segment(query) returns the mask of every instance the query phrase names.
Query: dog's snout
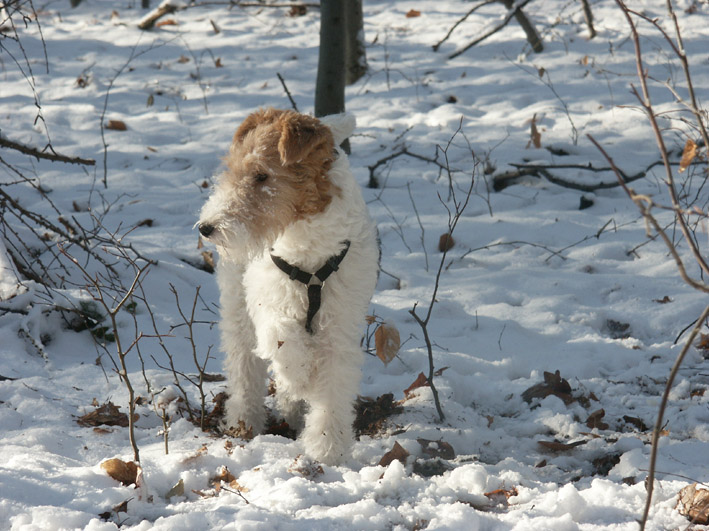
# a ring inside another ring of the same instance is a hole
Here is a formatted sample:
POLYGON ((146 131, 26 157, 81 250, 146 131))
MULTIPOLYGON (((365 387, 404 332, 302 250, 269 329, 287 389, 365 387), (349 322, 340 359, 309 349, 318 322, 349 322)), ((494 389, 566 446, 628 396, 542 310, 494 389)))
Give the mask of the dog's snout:
POLYGON ((206 223, 200 223, 198 227, 200 234, 206 238, 208 237, 214 232, 215 228, 213 225, 206 223))

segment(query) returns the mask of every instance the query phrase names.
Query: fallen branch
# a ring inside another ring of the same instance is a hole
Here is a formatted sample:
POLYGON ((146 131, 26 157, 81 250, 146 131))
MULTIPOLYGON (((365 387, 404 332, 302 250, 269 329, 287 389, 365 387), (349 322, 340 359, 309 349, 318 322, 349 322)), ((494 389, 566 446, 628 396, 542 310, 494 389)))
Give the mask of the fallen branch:
POLYGON ((369 181, 367 185, 368 188, 379 188, 379 182, 375 172, 381 166, 392 160, 401 156, 406 156, 427 162, 436 165, 442 170, 449 170, 450 168, 445 164, 438 160, 438 149, 434 158, 429 157, 408 151, 408 150, 405 146, 398 151, 384 157, 368 167, 369 173, 369 181))
POLYGON ((456 28, 478 9, 485 6, 500 1, 498 0, 486 0, 478 4, 477 4, 472 8, 460 19, 451 27, 447 33, 444 38, 434 45, 432 47, 434 51, 437 51, 440 47, 450 36, 456 28))
MULTIPOLYGON (((500 23, 481 36, 462 48, 449 55, 449 59, 452 59, 462 54, 474 46, 485 40, 504 28, 515 17, 519 19, 520 15, 526 19, 526 17, 521 10, 525 6, 532 0, 523 0, 522 2, 512 5, 512 8, 508 12, 500 23)), ((530 41, 534 49, 535 45, 530 41)))
POLYGON ((138 28, 144 30, 149 30, 153 28, 158 20, 166 15, 196 7, 202 7, 220 5, 235 7, 284 8, 320 8, 320 3, 273 3, 251 2, 241 2, 237 0, 229 1, 221 1, 192 3, 185 5, 176 5, 172 3, 175 0, 164 0, 159 6, 142 18, 138 24, 138 28))
POLYGON ((44 159, 57 162, 61 162, 73 164, 94 165, 97 163, 92 159, 86 159, 79 157, 71 157, 59 154, 55 152, 50 143, 44 149, 51 149, 51 154, 36 148, 12 141, 1 136, 0 137, 0 147, 11 149, 15 150, 24 154, 32 156, 38 159, 44 159))

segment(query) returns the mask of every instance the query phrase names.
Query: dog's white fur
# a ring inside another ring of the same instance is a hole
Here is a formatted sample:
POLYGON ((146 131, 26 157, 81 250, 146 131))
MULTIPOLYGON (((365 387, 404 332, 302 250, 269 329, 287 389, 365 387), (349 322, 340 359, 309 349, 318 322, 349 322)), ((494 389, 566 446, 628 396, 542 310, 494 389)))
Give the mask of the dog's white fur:
POLYGON ((229 156, 240 159, 227 162, 229 168, 219 179, 199 218, 200 232, 205 225, 215 229, 207 238, 216 244, 220 257, 216 275, 221 294, 221 340, 226 359, 230 396, 226 404, 226 426, 252 427, 255 435, 264 428, 266 417, 264 398, 269 365, 276 384, 276 404, 291 426, 303 429, 299 436, 308 455, 329 465, 343 461, 353 438, 354 403, 359 387, 362 357, 359 335, 378 274, 378 247, 375 227, 369 216, 359 187, 350 170, 348 159, 338 146, 354 130, 354 119, 348 115, 335 115, 318 120, 291 112, 269 110, 257 112, 256 126, 248 131, 247 120, 237 133, 229 156), (271 253, 312 274, 331 257, 340 254, 346 239, 352 243, 338 270, 325 281, 322 290, 322 304, 313 322, 314 333, 309 335, 304 326, 308 303, 306 285, 291 279, 272 262, 271 253), (310 163, 313 168, 329 149, 328 170, 321 176, 330 188, 324 194, 326 205, 306 214, 297 214, 299 197, 291 188, 309 186, 308 182, 293 183, 300 163, 310 163), (303 160, 289 161, 282 145, 284 140, 297 143, 301 140, 326 143, 311 162, 309 146, 299 146, 303 160), (269 177, 258 191, 251 175, 239 174, 253 172, 260 167, 269 177), (278 143, 280 161, 262 154, 272 143, 278 143), (298 138, 286 138, 288 126, 298 138))

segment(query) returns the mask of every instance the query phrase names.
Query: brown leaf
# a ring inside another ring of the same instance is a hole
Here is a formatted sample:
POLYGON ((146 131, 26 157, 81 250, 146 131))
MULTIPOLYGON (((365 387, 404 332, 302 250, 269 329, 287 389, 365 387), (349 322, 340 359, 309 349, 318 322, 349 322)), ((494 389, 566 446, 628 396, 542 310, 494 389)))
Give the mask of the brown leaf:
POLYGON ((177 62, 181 64, 184 64, 190 61, 190 58, 184 55, 181 55, 177 62))
POLYGON ((429 457, 450 460, 455 458, 455 452, 452 446, 448 443, 440 439, 436 441, 421 438, 417 438, 417 442, 421 445, 423 454, 429 457))
POLYGON ((208 272, 213 273, 215 270, 215 263, 213 253, 212 251, 202 251, 203 265, 202 269, 208 272))
POLYGON ((680 173, 684 172, 693 162, 697 155, 697 146, 695 142, 691 139, 687 139, 680 162, 679 169, 680 173))
POLYGON ((487 492, 483 495, 496 502, 496 503, 500 503, 500 501, 506 502, 510 497, 517 496, 518 494, 517 488, 513 487, 509 489, 504 489, 502 488, 487 492))
POLYGON ((644 432, 648 430, 647 426, 641 418, 624 415, 623 420, 627 423, 632 425, 640 431, 644 432))
POLYGON ((450 233, 444 233, 439 237, 438 250, 442 252, 450 250, 455 245, 455 241, 450 233))
POLYGON ((410 454, 396 441, 392 449, 383 455, 378 465, 386 467, 390 464, 395 460, 399 460, 403 464, 405 464, 407 459, 410 454))
POLYGON ((180 497, 184 496, 184 479, 180 478, 176 484, 165 494, 165 499, 169 501, 173 497, 180 497))
POLYGON ((229 436, 243 439, 244 440, 250 440, 254 438, 253 427, 244 425, 246 424, 241 419, 236 427, 231 426, 223 432, 229 436))
POLYGON ((404 391, 406 398, 409 398, 409 395, 415 390, 421 387, 430 386, 427 378, 422 371, 413 383, 406 389, 404 391))
POLYGON ((386 365, 394 359, 399 352, 400 344, 400 335, 396 327, 392 323, 384 322, 375 330, 375 341, 376 353, 380 360, 386 365))
POLYGON ((118 120, 109 120, 105 127, 110 130, 121 131, 125 131, 127 130, 127 126, 124 121, 118 120))
POLYGON ((559 398, 567 405, 575 401, 575 399, 571 394, 572 390, 568 381, 560 376, 560 370, 553 373, 544 371, 544 383, 536 384, 523 392, 521 396, 526 402, 530 403, 535 398, 543 399, 551 394, 559 398))
POLYGON ((405 14, 406 18, 414 18, 419 17, 421 16, 421 12, 417 10, 413 9, 411 9, 405 14))
POLYGON ((602 421, 602 419, 605 415, 604 409, 600 409, 595 411, 590 414, 586 421, 586 425, 590 428, 597 428, 601 430, 606 430, 610 427, 608 424, 602 421))
POLYGON ((169 26, 175 26, 179 24, 173 19, 165 19, 165 20, 157 22, 155 25, 156 27, 169 26))
POLYGON ((181 463, 184 464, 188 464, 193 462, 197 460, 208 452, 208 449, 206 445, 203 445, 198 451, 193 454, 183 459, 182 459, 181 463))
POLYGON ((536 113, 535 113, 531 121, 530 130, 530 140, 527 145, 527 149, 532 145, 539 150, 541 147, 541 134, 537 128, 536 113))
POLYGON ((77 423, 85 427, 93 427, 103 425, 127 427, 129 423, 128 420, 128 414, 119 412, 119 407, 110 402, 102 405, 95 410, 82 416, 77 419, 77 423))
POLYGON ((547 450, 554 452, 560 452, 572 450, 574 448, 581 445, 586 444, 587 441, 581 440, 571 443, 562 443, 555 441, 538 441, 538 444, 547 450))
POLYGON ((211 19, 210 18, 210 22, 212 26, 215 33, 216 34, 222 33, 221 32, 221 30, 217 24, 211 19))
POLYGON ((696 344, 696 348, 702 350, 709 350, 709 334, 700 333, 700 335, 699 339, 696 344))
POLYGON ((696 525, 709 525, 709 491, 705 488, 699 488, 696 482, 691 485, 686 486, 680 490, 676 507, 679 513, 696 525))
POLYGON ((112 478, 127 486, 132 484, 136 484, 138 473, 138 467, 136 463, 132 462, 125 462, 117 458, 112 458, 105 461, 100 464, 101 468, 112 478))
POLYGON ((441 376, 445 370, 449 369, 450 368, 446 366, 439 369, 434 372, 434 376, 441 376))
POLYGON ((311 480, 325 473, 321 465, 302 455, 298 455, 294 461, 288 469, 288 473, 296 474, 311 480))
POLYGON ((659 304, 666 304, 672 302, 672 300, 669 296, 665 295, 662 299, 653 299, 653 302, 655 302, 659 304))
POLYGON ((216 68, 221 68, 224 66, 220 57, 217 57, 214 62, 216 68))

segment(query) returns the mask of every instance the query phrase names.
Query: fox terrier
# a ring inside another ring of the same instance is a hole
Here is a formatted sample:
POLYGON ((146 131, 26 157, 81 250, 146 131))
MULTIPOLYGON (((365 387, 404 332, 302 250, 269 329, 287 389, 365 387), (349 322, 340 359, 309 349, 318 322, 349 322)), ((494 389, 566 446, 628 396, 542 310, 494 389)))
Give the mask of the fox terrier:
POLYGON ((220 290, 222 348, 225 352, 230 396, 226 404, 226 427, 251 428, 256 435, 263 430, 266 419, 264 398, 269 365, 276 384, 276 404, 292 428, 303 428, 300 437, 307 455, 328 465, 343 461, 353 439, 354 401, 358 392, 363 354, 360 345, 361 327, 377 280, 379 253, 376 231, 345 154, 338 146, 354 131, 354 118, 346 114, 317 118, 293 112, 268 108, 249 115, 237 130, 224 161, 226 166, 201 212, 197 226, 202 236, 216 245, 220 257, 217 269, 217 280, 220 290))

